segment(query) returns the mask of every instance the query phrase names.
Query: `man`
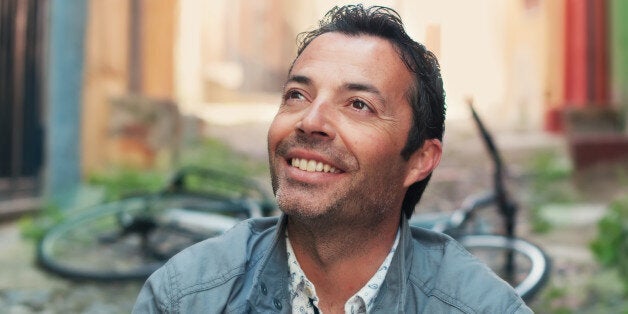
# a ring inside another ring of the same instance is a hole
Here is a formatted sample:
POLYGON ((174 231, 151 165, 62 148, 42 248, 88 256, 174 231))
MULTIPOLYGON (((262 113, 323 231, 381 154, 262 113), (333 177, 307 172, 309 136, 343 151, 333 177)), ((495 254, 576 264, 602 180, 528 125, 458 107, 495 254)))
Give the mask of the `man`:
POLYGON ((409 227, 407 222, 434 169, 440 161, 445 105, 439 66, 433 55, 407 35, 396 12, 382 7, 364 8, 358 5, 332 9, 321 22, 320 28, 304 35, 285 84, 281 106, 269 130, 268 147, 273 188, 282 217, 247 220, 223 235, 196 245, 179 254, 149 278, 138 298, 134 312, 230 313, 263 312, 324 313, 476 313, 526 313, 530 311, 512 289, 447 236, 409 227))

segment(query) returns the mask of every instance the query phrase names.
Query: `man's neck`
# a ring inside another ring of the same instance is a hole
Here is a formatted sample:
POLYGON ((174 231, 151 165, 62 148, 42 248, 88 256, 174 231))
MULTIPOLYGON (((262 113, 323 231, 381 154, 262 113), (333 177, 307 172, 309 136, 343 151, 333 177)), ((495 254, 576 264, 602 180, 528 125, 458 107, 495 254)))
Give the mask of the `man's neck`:
POLYGON ((315 286, 320 301, 319 305, 324 313, 335 313, 334 309, 344 310, 344 305, 347 300, 366 284, 379 268, 392 247, 399 225, 399 218, 383 222, 372 228, 355 226, 339 226, 327 225, 324 229, 319 227, 314 230, 309 226, 288 217, 288 232, 295 255, 302 269, 308 278, 315 286))

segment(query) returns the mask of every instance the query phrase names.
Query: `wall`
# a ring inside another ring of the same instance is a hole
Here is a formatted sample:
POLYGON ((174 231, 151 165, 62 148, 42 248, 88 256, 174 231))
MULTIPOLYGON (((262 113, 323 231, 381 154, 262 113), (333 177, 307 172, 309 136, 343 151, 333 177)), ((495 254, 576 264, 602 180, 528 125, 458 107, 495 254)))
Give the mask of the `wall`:
POLYGON ((91 0, 89 7, 86 38, 85 66, 81 140, 82 148, 82 169, 84 174, 101 169, 107 165, 108 159, 109 136, 108 132, 111 109, 110 101, 115 98, 126 94, 129 86, 129 0, 109 0, 105 1, 91 0))
POLYGON ((102 170, 112 165, 147 167, 155 166, 161 154, 169 163, 172 147, 164 147, 170 144, 173 134, 161 143, 155 138, 164 139, 163 135, 176 130, 177 126, 173 122, 178 114, 174 102, 175 35, 179 4, 175 1, 121 0, 91 0, 90 5, 86 41, 85 72, 81 138, 83 175, 102 170), (149 126, 139 117, 128 117, 129 106, 134 106, 146 116, 147 108, 153 107, 161 122, 160 126, 149 126))

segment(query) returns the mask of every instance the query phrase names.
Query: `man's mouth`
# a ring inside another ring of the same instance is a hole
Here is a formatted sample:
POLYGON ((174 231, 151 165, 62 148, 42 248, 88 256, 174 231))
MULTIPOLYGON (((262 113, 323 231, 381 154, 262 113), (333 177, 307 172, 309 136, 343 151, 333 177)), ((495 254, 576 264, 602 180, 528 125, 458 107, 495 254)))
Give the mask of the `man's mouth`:
POLYGON ((340 171, 334 167, 328 164, 318 161, 299 158, 292 158, 290 162, 291 166, 292 166, 301 170, 309 172, 315 172, 336 173, 340 173, 340 171))

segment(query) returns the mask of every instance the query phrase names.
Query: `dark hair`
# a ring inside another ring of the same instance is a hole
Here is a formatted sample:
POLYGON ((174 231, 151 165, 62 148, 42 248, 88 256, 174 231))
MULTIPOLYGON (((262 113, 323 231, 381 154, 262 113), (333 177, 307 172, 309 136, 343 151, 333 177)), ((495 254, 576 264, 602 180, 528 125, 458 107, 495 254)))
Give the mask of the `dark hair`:
MULTIPOLYGON (((413 112, 413 125, 409 132, 406 144, 400 154, 407 160, 418 149, 422 146, 426 139, 437 139, 442 140, 444 130, 445 108, 445 98, 439 64, 435 56, 421 44, 413 40, 405 31, 399 14, 391 8, 376 6, 365 8, 361 5, 348 5, 331 9, 320 22, 317 29, 299 34, 297 58, 310 43, 318 36, 326 33, 335 32, 353 36, 364 35, 376 36, 388 40, 394 45, 402 60, 414 76, 414 83, 408 92, 407 96, 413 112)), ((426 178, 409 186, 403 201, 402 209, 408 219, 411 216, 431 177, 430 173, 426 178)))

